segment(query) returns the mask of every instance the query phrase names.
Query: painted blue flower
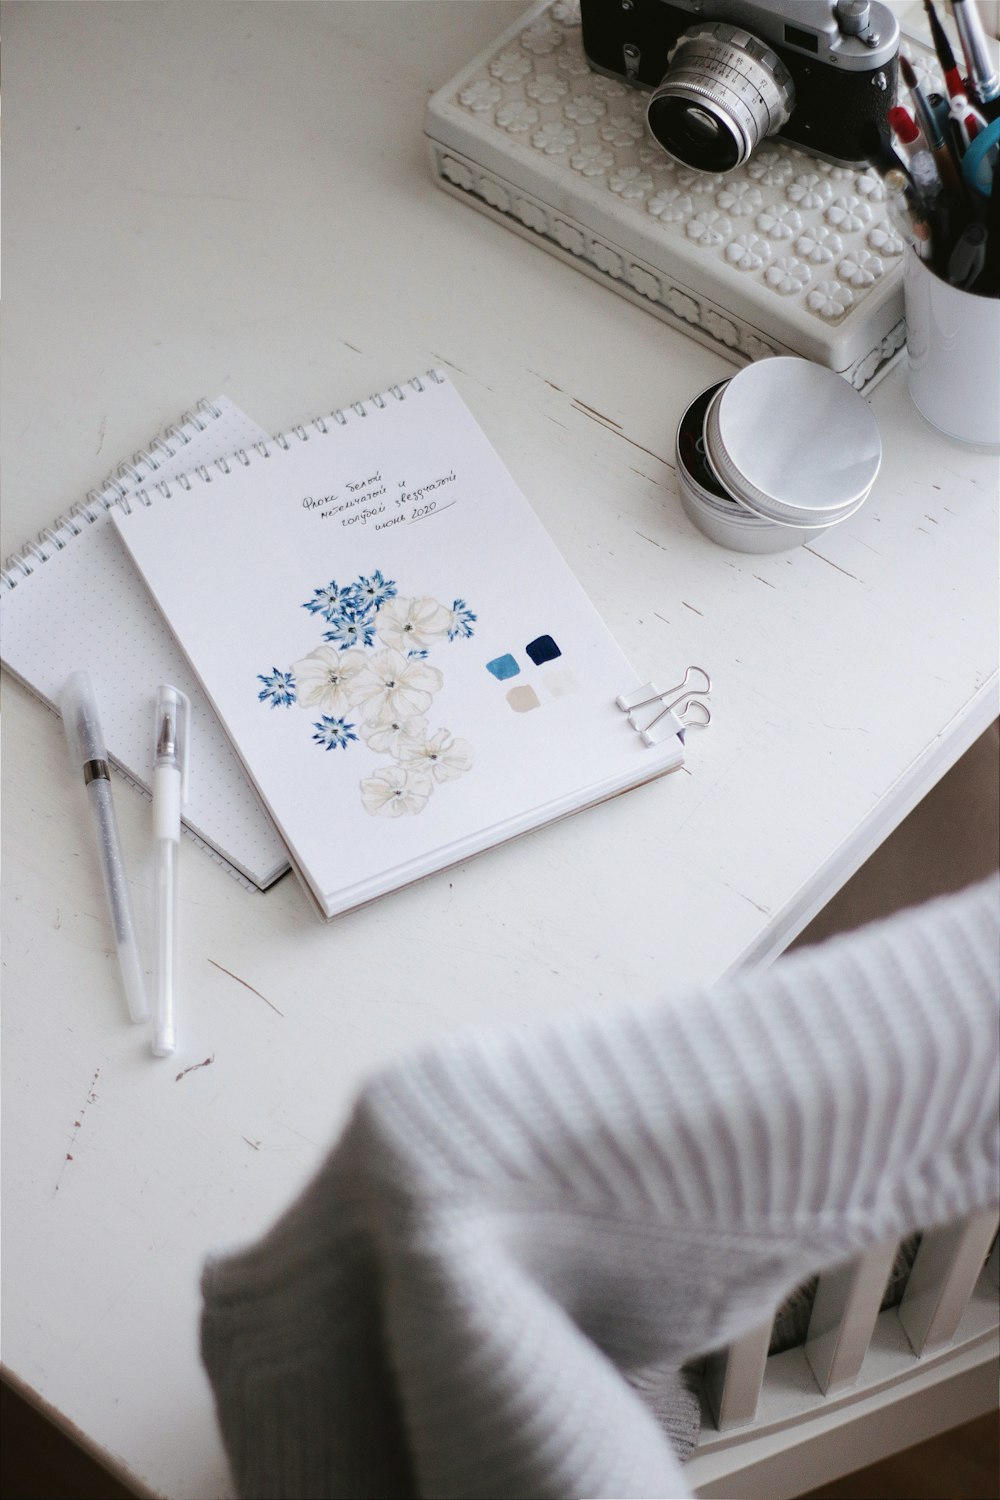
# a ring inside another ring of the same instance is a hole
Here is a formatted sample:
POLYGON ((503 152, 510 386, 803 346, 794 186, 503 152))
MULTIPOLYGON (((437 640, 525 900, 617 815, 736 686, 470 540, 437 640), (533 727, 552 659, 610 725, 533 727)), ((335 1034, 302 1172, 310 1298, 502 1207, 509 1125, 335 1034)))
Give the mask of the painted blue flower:
POLYGON ((374 623, 358 612, 346 609, 337 617, 328 616, 332 621, 334 629, 324 632, 324 640, 336 643, 342 651, 355 646, 371 646, 374 641, 374 623))
POLYGON ((361 576, 353 586, 357 603, 355 607, 366 613, 370 610, 376 610, 389 599, 397 595, 397 589, 394 581, 385 579, 380 571, 376 571, 369 577, 361 576))
POLYGON ((346 749, 350 741, 358 741, 358 736, 354 732, 355 724, 346 722, 344 718, 323 715, 320 721, 315 721, 313 727, 318 732, 313 734, 312 739, 328 751, 337 748, 346 749))
POLYGON ((352 600, 352 585, 342 589, 332 580, 325 587, 315 589, 313 598, 301 606, 314 614, 318 613, 331 622, 335 621, 345 607, 350 607, 352 600))
POLYGON ((467 605, 463 599, 455 599, 452 606, 453 616, 453 623, 448 632, 448 640, 473 637, 474 631, 473 626, 478 617, 467 605))
POLYGON ((271 707, 290 706, 296 702, 296 687, 293 672, 284 672, 275 667, 270 674, 258 674, 258 678, 264 685, 258 695, 259 701, 269 702, 271 707))
POLYGON ((429 651, 426 649, 415 650, 411 650, 406 653, 408 659, 426 659, 429 655, 429 651))

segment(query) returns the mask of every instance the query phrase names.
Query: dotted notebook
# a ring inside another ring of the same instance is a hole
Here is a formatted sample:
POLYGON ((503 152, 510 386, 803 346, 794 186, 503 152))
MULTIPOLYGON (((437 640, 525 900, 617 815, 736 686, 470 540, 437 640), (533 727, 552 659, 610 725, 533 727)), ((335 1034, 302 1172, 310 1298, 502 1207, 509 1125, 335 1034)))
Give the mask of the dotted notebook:
POLYGON ((152 759, 153 721, 157 684, 169 681, 192 699, 192 777, 186 823, 188 833, 243 882, 263 890, 288 868, 288 855, 168 628, 150 598, 109 518, 145 484, 169 481, 265 439, 269 435, 226 398, 200 403, 69 511, 11 559, 0 574, 0 651, 4 665, 53 710, 69 672, 85 668, 93 678, 111 761, 132 784, 148 793, 152 759))
POLYGON ((291 860, 321 915, 330 918, 523 833, 678 768, 685 756, 679 732, 652 744, 616 700, 636 687, 637 676, 451 381, 435 371, 189 475, 136 493, 110 517, 197 675, 289 849, 291 860))

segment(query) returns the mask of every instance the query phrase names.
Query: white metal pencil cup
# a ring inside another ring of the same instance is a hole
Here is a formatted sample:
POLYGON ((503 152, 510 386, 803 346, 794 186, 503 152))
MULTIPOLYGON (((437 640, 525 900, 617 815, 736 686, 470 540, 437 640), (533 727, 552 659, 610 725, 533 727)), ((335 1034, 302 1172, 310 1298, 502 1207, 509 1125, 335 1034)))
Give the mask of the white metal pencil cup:
POLYGON ((1000 450, 1000 298, 960 290, 933 273, 912 250, 907 252, 904 280, 909 392, 916 408, 930 424, 949 437, 975 446, 1000 450))

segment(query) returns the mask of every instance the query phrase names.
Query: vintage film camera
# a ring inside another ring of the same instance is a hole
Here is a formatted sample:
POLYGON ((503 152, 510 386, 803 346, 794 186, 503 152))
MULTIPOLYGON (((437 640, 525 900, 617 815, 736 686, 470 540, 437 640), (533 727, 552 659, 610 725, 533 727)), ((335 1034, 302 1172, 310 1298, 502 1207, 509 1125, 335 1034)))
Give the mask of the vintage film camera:
POLYGON ((652 91, 646 111, 650 130, 669 155, 688 166, 707 172, 726 172, 744 163, 764 138, 773 135, 838 165, 856 166, 867 160, 862 143, 872 124, 882 128, 896 97, 899 26, 888 6, 875 0, 581 0, 583 48, 594 70, 652 91))

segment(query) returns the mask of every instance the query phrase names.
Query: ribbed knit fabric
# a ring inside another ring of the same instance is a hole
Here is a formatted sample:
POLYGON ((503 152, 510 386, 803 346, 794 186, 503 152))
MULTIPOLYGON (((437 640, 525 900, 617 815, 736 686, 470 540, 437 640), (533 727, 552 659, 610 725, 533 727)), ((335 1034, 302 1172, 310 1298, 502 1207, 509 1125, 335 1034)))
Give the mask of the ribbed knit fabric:
POLYGON ((203 1354, 240 1495, 258 1500, 308 1500, 312 1497, 684 1497, 682 1466, 651 1408, 681 1362, 759 1325, 806 1276, 878 1242, 970 1212, 998 1198, 998 971, 1000 888, 995 881, 781 961, 767 972, 652 1005, 510 1031, 465 1035, 384 1071, 364 1089, 346 1132, 301 1198, 256 1247, 210 1264, 204 1273, 203 1354))

